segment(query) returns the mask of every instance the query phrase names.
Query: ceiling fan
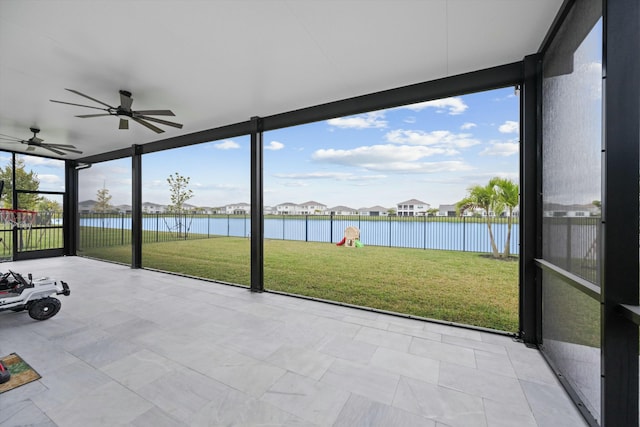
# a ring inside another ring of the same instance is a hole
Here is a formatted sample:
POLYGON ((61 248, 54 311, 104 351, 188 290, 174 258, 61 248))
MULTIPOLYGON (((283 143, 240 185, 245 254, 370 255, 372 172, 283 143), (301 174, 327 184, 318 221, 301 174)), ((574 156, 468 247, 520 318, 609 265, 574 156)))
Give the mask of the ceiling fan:
POLYGON ((119 129, 129 129, 129 120, 132 120, 158 133, 165 131, 149 122, 153 122, 177 128, 183 128, 181 124, 148 116, 156 115, 161 116, 176 116, 171 110, 141 110, 135 111, 130 108, 133 101, 131 92, 120 90, 120 104, 117 108, 73 89, 66 89, 66 90, 96 102, 106 107, 104 108, 54 100, 49 100, 52 102, 101 110, 108 112, 106 113, 82 115, 75 116, 82 118, 89 118, 107 116, 115 116, 119 117, 119 129))
POLYGON ((77 150, 75 146, 66 144, 53 144, 43 143, 44 140, 36 136, 41 130, 37 128, 33 127, 29 129, 35 134, 29 140, 25 140, 7 135, 0 134, 0 142, 5 141, 16 143, 20 143, 28 145, 26 151, 33 151, 37 148, 42 148, 60 155, 66 155, 65 151, 80 154, 82 154, 82 151, 77 150))

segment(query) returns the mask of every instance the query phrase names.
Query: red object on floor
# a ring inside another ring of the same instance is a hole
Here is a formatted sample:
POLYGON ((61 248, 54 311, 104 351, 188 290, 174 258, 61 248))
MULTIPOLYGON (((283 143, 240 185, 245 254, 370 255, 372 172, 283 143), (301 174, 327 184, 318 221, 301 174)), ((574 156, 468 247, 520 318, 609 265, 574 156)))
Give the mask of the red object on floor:
POLYGON ((341 246, 344 245, 346 241, 346 237, 344 237, 341 241, 336 244, 337 246, 341 246))

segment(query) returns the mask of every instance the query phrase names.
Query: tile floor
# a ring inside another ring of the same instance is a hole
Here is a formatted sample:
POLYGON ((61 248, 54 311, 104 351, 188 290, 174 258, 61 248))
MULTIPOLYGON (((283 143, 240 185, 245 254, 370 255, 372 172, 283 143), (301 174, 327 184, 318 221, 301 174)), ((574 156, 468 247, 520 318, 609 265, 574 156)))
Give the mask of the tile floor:
POLYGON ((44 322, 32 321, 26 313, 0 312, 0 355, 17 352, 42 375, 42 379, 0 395, 0 426, 59 426, 64 427, 111 426, 393 426, 468 427, 587 426, 538 352, 504 336, 419 321, 268 293, 256 294, 244 289, 76 257, 67 257, 1 264, 0 269, 51 276, 69 282, 73 294, 63 297, 60 314, 44 322))

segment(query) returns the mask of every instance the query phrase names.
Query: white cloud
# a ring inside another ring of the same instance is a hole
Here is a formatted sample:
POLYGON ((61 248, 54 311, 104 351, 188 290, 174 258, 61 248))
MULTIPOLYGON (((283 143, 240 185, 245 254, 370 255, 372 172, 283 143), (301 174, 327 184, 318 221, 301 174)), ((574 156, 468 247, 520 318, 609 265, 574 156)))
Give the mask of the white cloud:
POLYGON ((477 124, 471 122, 467 122, 460 126, 461 131, 462 130, 467 130, 473 128, 477 126, 477 124))
POLYGON ((457 115, 461 114, 469 108, 460 97, 451 97, 450 98, 446 98, 435 100, 418 103, 400 107, 398 108, 405 108, 414 111, 420 111, 426 108, 436 108, 438 112, 446 112, 450 115, 457 115))
POLYGON ((240 148, 240 145, 234 141, 230 140, 227 140, 220 143, 214 144, 214 145, 217 149, 226 150, 232 149, 236 149, 240 148))
POLYGON ((515 121, 504 121, 506 122, 499 126, 498 130, 502 133, 518 133, 519 131, 519 123, 515 121))
POLYGON ((320 149, 313 153, 312 158, 317 161, 322 162, 362 168, 375 171, 391 171, 409 173, 426 173, 465 170, 471 169, 464 161, 448 161, 427 163, 418 161, 426 157, 439 154, 444 155, 456 154, 456 151, 437 147, 399 145, 388 144, 384 145, 363 146, 350 150, 320 149))
POLYGON ((519 151, 519 144, 512 142, 491 142, 489 146, 479 153, 479 155, 484 156, 499 156, 506 157, 517 154, 519 151))
POLYGON ((461 133, 463 134, 455 134, 449 131, 443 130, 428 132, 417 130, 404 130, 401 129, 388 132, 385 136, 388 141, 398 144, 404 144, 426 146, 434 146, 432 145, 461 148, 467 148, 481 143, 478 140, 471 138, 471 134, 461 133))
POLYGON ((384 112, 380 111, 360 115, 330 119, 326 122, 330 125, 342 128, 361 129, 374 128, 384 128, 387 126, 387 122, 384 118, 384 112))
POLYGON ((264 146, 264 149, 268 150, 272 150, 275 151, 280 150, 284 148, 284 144, 280 142, 276 141, 271 141, 269 144, 264 146))
POLYGON ((50 174, 38 174, 37 177, 40 182, 42 182, 50 184, 61 184, 63 181, 61 177, 56 175, 50 174))
POLYGON ((454 172, 470 170, 473 168, 463 161, 443 161, 441 162, 394 162, 378 165, 371 165, 369 169, 374 170, 399 172, 404 173, 435 173, 454 172))
POLYGON ((416 122, 416 118, 414 116, 410 116, 404 119, 405 124, 406 123, 412 124, 416 122))
POLYGON ((22 157, 25 161, 25 165, 34 166, 46 166, 63 169, 65 164, 63 160, 53 159, 41 157, 29 156, 22 157))
POLYGON ((279 178, 292 179, 345 179, 353 174, 348 173, 330 172, 311 172, 309 173, 302 173, 280 174, 280 173, 272 175, 279 178))
POLYGON ((342 181, 369 181, 383 179, 387 177, 386 175, 357 175, 353 173, 329 172, 311 172, 309 173, 276 174, 273 175, 274 177, 285 179, 332 179, 342 181))

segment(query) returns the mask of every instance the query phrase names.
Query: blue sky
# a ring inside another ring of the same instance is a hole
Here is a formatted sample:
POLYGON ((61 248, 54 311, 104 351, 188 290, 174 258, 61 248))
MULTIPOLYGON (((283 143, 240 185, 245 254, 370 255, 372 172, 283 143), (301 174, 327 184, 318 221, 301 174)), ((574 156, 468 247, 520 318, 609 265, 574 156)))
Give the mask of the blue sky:
MULTIPOLYGON (((518 180, 519 100, 512 86, 502 89, 410 105, 398 108, 339 118, 264 133, 264 180, 265 204, 271 206, 286 202, 300 203, 313 200, 330 206, 343 205, 356 208, 380 205, 390 208, 407 199, 417 198, 434 206, 453 203, 464 197, 469 185, 484 184, 494 175, 518 180)), ((220 206, 233 203, 250 201, 250 138, 246 136, 229 140, 217 141, 143 156, 143 200, 163 204, 169 204, 169 190, 165 179, 174 172, 189 177, 194 196, 189 203, 199 206, 220 206)), ((130 158, 96 165, 80 172, 80 200, 95 199, 97 190, 105 186, 113 197, 112 204, 130 204, 130 158)))

